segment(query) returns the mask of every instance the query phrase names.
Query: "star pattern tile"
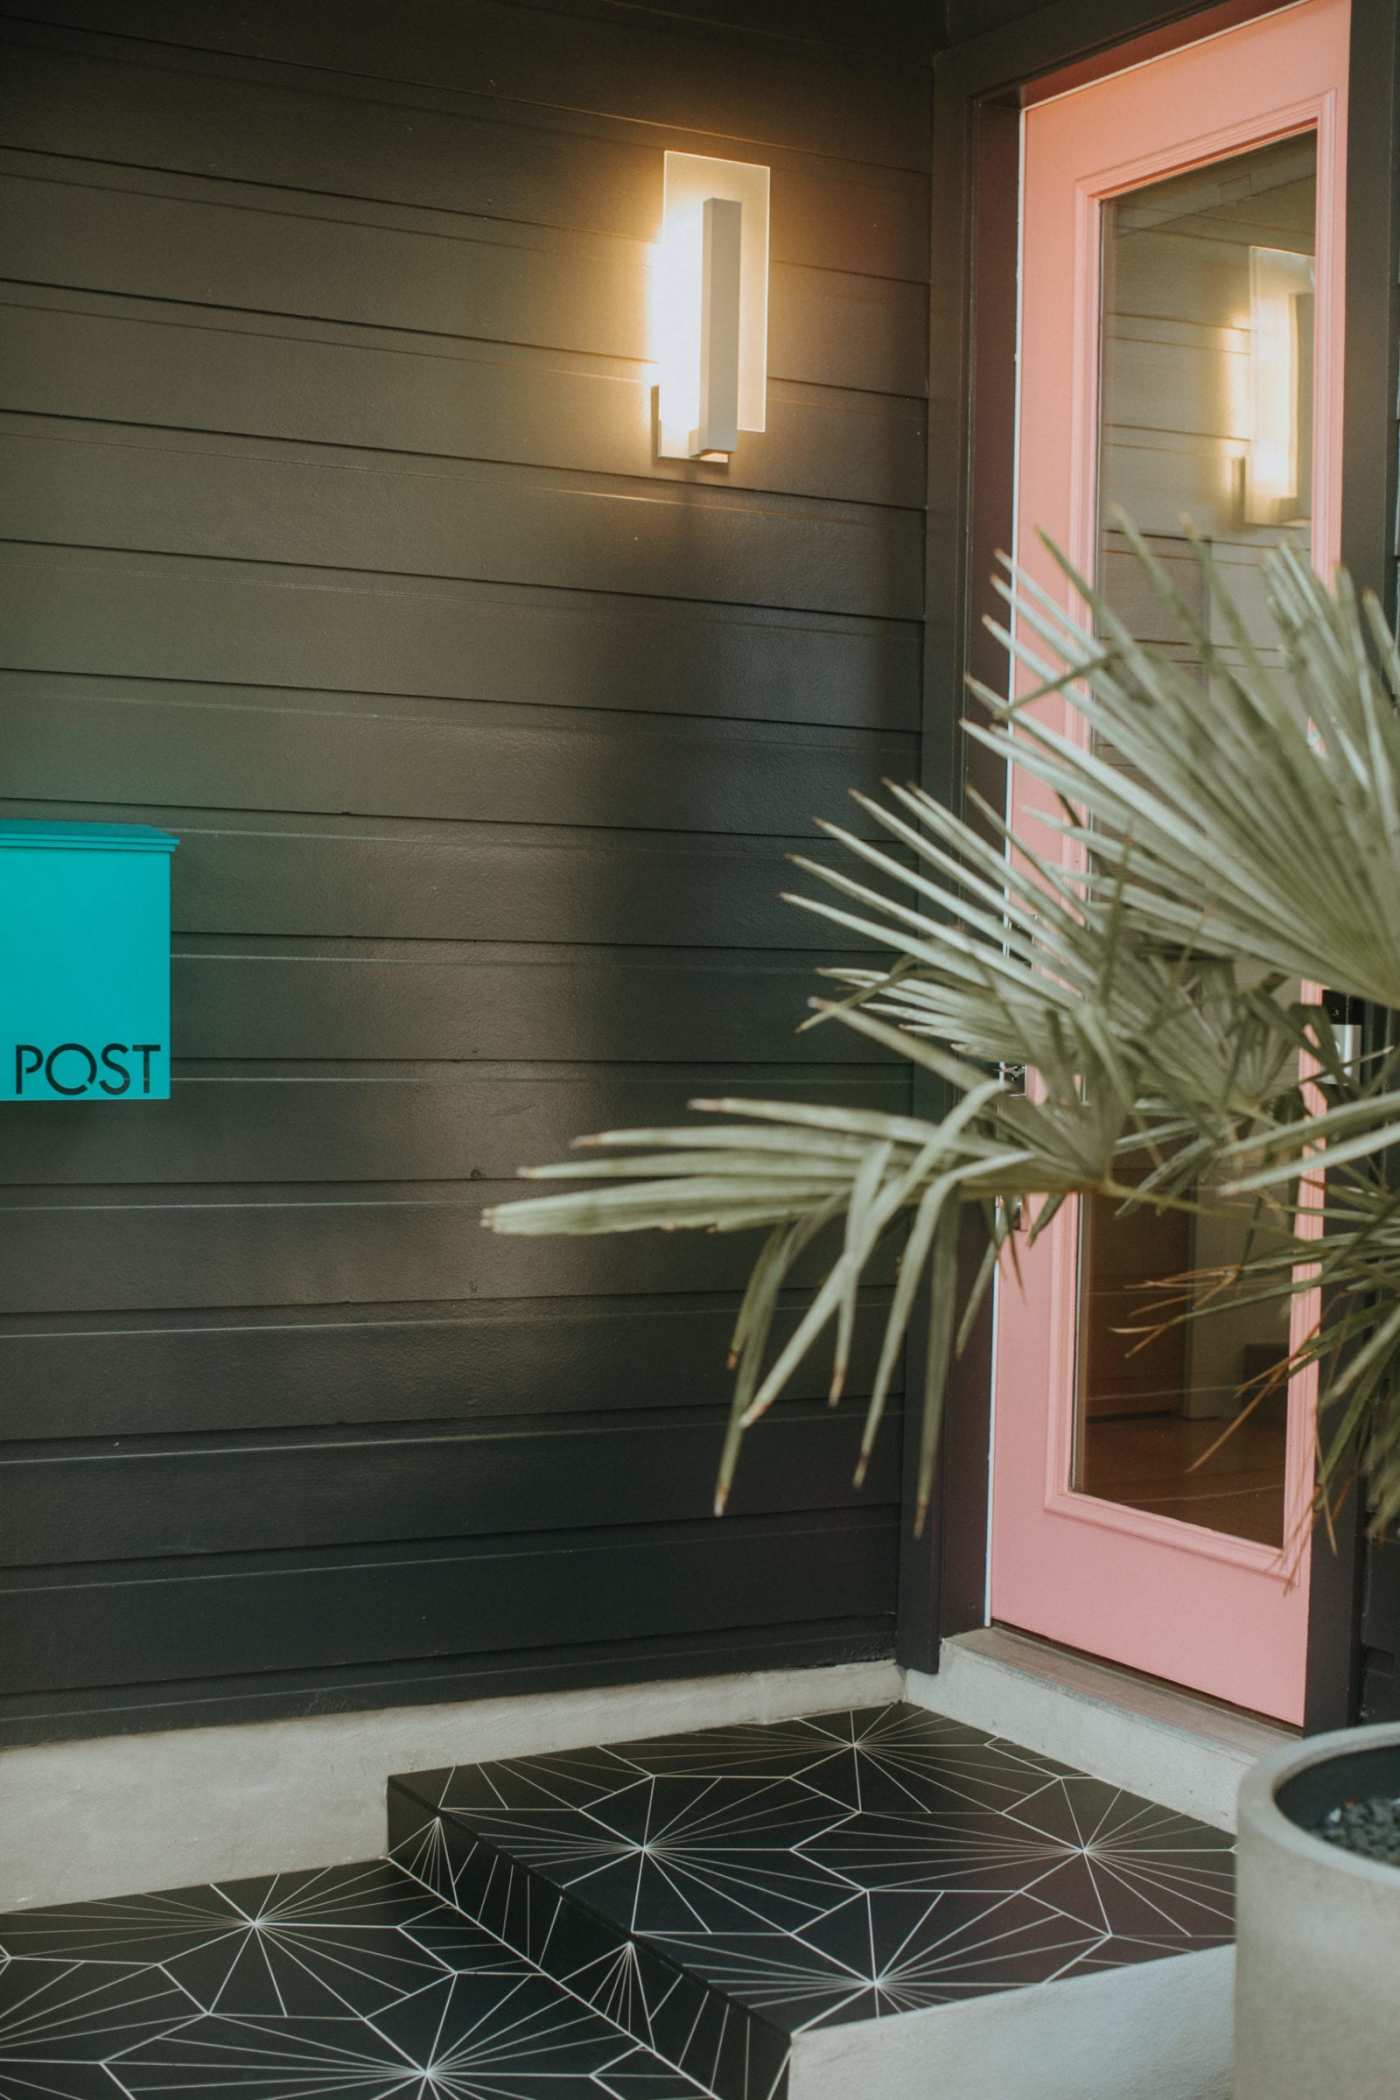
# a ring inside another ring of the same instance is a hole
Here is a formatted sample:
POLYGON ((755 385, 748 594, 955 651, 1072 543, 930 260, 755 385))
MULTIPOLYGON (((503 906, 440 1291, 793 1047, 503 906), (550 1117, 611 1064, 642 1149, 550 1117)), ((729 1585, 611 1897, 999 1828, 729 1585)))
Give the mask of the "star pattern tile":
POLYGON ((454 1768, 390 1782, 390 1859, 0 1917, 0 2100, 485 2100, 783 2100, 795 2035, 1148 1961, 1230 1940, 1234 1857, 1227 1835, 1001 1740, 903 1705, 454 1768))
POLYGON ((786 2048, 796 2034, 1217 1945, 1232 1938, 1233 1850, 1229 1836, 1015 1745, 913 1707, 896 1705, 454 1768, 397 1781, 397 1858, 420 1877, 648 2042, 678 1999, 689 2012, 697 1982, 745 2042, 738 2061, 714 2044, 715 2018, 696 2017, 692 2050, 670 2038, 669 2056, 728 2100, 771 2100, 775 2038, 786 2048))
POLYGON ((389 1862, 374 1863, 27 1912, 0 1919, 0 2095, 9 2100, 204 2100, 214 2093, 248 2100, 647 2100, 710 2100, 703 2090, 601 2009, 581 2000, 389 1862))
POLYGON ((684 1947, 674 1959, 661 1935, 638 1936, 583 1902, 577 1892, 557 1888, 416 1798, 398 1782, 389 1787, 391 1858, 430 1890, 470 1914, 580 2000, 612 2020, 692 2082, 687 2086, 726 2100, 777 2100, 784 2089, 790 2037, 732 1994, 717 1990, 684 1947))

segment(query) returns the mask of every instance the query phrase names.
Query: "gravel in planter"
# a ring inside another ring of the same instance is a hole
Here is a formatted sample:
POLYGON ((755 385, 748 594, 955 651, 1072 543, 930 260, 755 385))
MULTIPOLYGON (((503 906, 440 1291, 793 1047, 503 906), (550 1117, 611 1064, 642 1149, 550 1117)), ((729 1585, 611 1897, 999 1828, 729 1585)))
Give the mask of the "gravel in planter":
POLYGON ((1320 1823, 1314 1826, 1316 1833, 1327 1842, 1362 1857, 1400 1867, 1400 1797, 1375 1795, 1365 1798, 1352 1798, 1331 1809, 1320 1823))

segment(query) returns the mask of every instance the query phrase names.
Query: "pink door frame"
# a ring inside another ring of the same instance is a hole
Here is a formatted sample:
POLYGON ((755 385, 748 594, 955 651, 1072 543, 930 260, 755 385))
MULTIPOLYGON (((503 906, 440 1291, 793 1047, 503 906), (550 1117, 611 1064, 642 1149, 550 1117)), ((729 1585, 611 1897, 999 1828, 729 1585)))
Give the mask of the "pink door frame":
MULTIPOLYGON (((1018 558, 1065 604, 1068 589, 1032 534, 1043 527, 1086 573, 1095 566, 1100 208, 1105 198, 1288 134, 1315 129, 1318 140, 1318 237, 1315 367, 1313 558, 1326 575, 1339 560, 1344 260, 1344 179, 1349 0, 1308 0, 1031 108, 1025 119, 1018 530, 1018 558)), ((996 1619, 1292 1722, 1302 1720, 1310 1569, 1306 1537, 1316 1393, 1300 1378, 1290 1392, 1286 1529, 1296 1545, 1286 1563, 1273 1549, 1071 1491, 1079 1224, 1075 1207, 1068 1205, 1022 1263, 1023 1289, 1004 1279, 997 1310, 990 1606, 996 1619)), ((1012 796, 1016 823, 1032 821, 1045 802, 1018 780, 1012 796)), ((1295 1334, 1310 1316, 1305 1305, 1295 1313, 1295 1334)))

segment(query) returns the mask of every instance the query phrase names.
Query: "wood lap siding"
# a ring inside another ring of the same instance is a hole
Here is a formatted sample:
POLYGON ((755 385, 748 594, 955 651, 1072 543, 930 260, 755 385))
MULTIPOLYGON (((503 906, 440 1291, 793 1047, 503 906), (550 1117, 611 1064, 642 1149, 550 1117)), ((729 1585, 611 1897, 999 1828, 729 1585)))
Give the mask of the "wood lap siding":
MULTIPOLYGON (((483 1232, 478 1214, 580 1129, 673 1118, 692 1094, 736 1091, 907 1108, 906 1077, 857 1039, 793 1034, 827 945, 816 922, 777 901, 817 813, 845 816, 847 788, 915 774, 922 667, 928 76, 894 43, 874 61, 846 48, 843 10, 819 9, 796 35, 633 8, 306 0, 128 0, 38 0, 4 29, 0 79, 0 813, 159 822, 181 834, 175 862, 175 1096, 167 1106, 3 1112, 0 1163, 0 1739, 23 1740, 892 1653, 899 1528, 898 1420, 862 1495, 850 1485, 859 1405, 829 1416, 816 1362, 753 1441, 727 1521, 706 1514, 728 1389, 723 1354, 749 1245, 723 1241, 509 1242, 483 1232), (731 473, 651 459, 646 276, 666 146, 767 161, 773 168, 772 376, 768 432, 744 437, 731 473)), ((878 1349, 878 1304, 857 1335, 858 1389, 878 1349)))

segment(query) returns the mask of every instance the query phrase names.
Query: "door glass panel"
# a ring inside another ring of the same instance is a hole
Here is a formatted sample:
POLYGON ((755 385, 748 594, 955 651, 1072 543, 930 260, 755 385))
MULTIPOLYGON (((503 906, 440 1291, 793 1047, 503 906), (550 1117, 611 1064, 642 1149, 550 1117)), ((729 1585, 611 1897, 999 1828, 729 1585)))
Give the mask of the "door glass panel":
MULTIPOLYGON (((1105 592, 1136 633, 1191 663, 1196 652, 1146 585, 1111 514, 1121 505, 1203 615, 1206 608, 1180 522, 1188 516, 1224 565, 1257 642, 1270 636, 1259 563, 1267 547, 1290 543, 1306 561, 1311 549, 1312 366, 1316 140, 1309 132, 1168 178, 1106 203, 1103 213, 1098 571, 1105 592)), ((1117 1200, 1091 1199, 1081 1205, 1078 1368, 1072 1488, 1260 1543, 1283 1543, 1287 1394, 1279 1381, 1205 1465, 1196 1466, 1288 1352, 1288 1315, 1285 1306, 1239 1308, 1168 1327, 1145 1340, 1161 1280, 1202 1275, 1176 1292, 1199 1303, 1208 1287, 1204 1273, 1225 1267, 1242 1252, 1250 1213, 1196 1190, 1204 1215, 1123 1212, 1117 1200)))
POLYGON ((1090 1198, 1081 1207, 1080 1336, 1073 1488, 1079 1492, 1273 1546, 1283 1545, 1288 1387, 1275 1375, 1289 1348, 1288 1314, 1282 1305, 1239 1307, 1168 1325, 1160 1320, 1167 1299, 1200 1304, 1210 1287, 1206 1280, 1163 1288, 1164 1280, 1228 1267, 1244 1250, 1251 1214, 1197 1189, 1200 1214, 1124 1211, 1116 1199, 1090 1198), (1222 1435, 1248 1406, 1248 1414, 1222 1442, 1222 1435))

